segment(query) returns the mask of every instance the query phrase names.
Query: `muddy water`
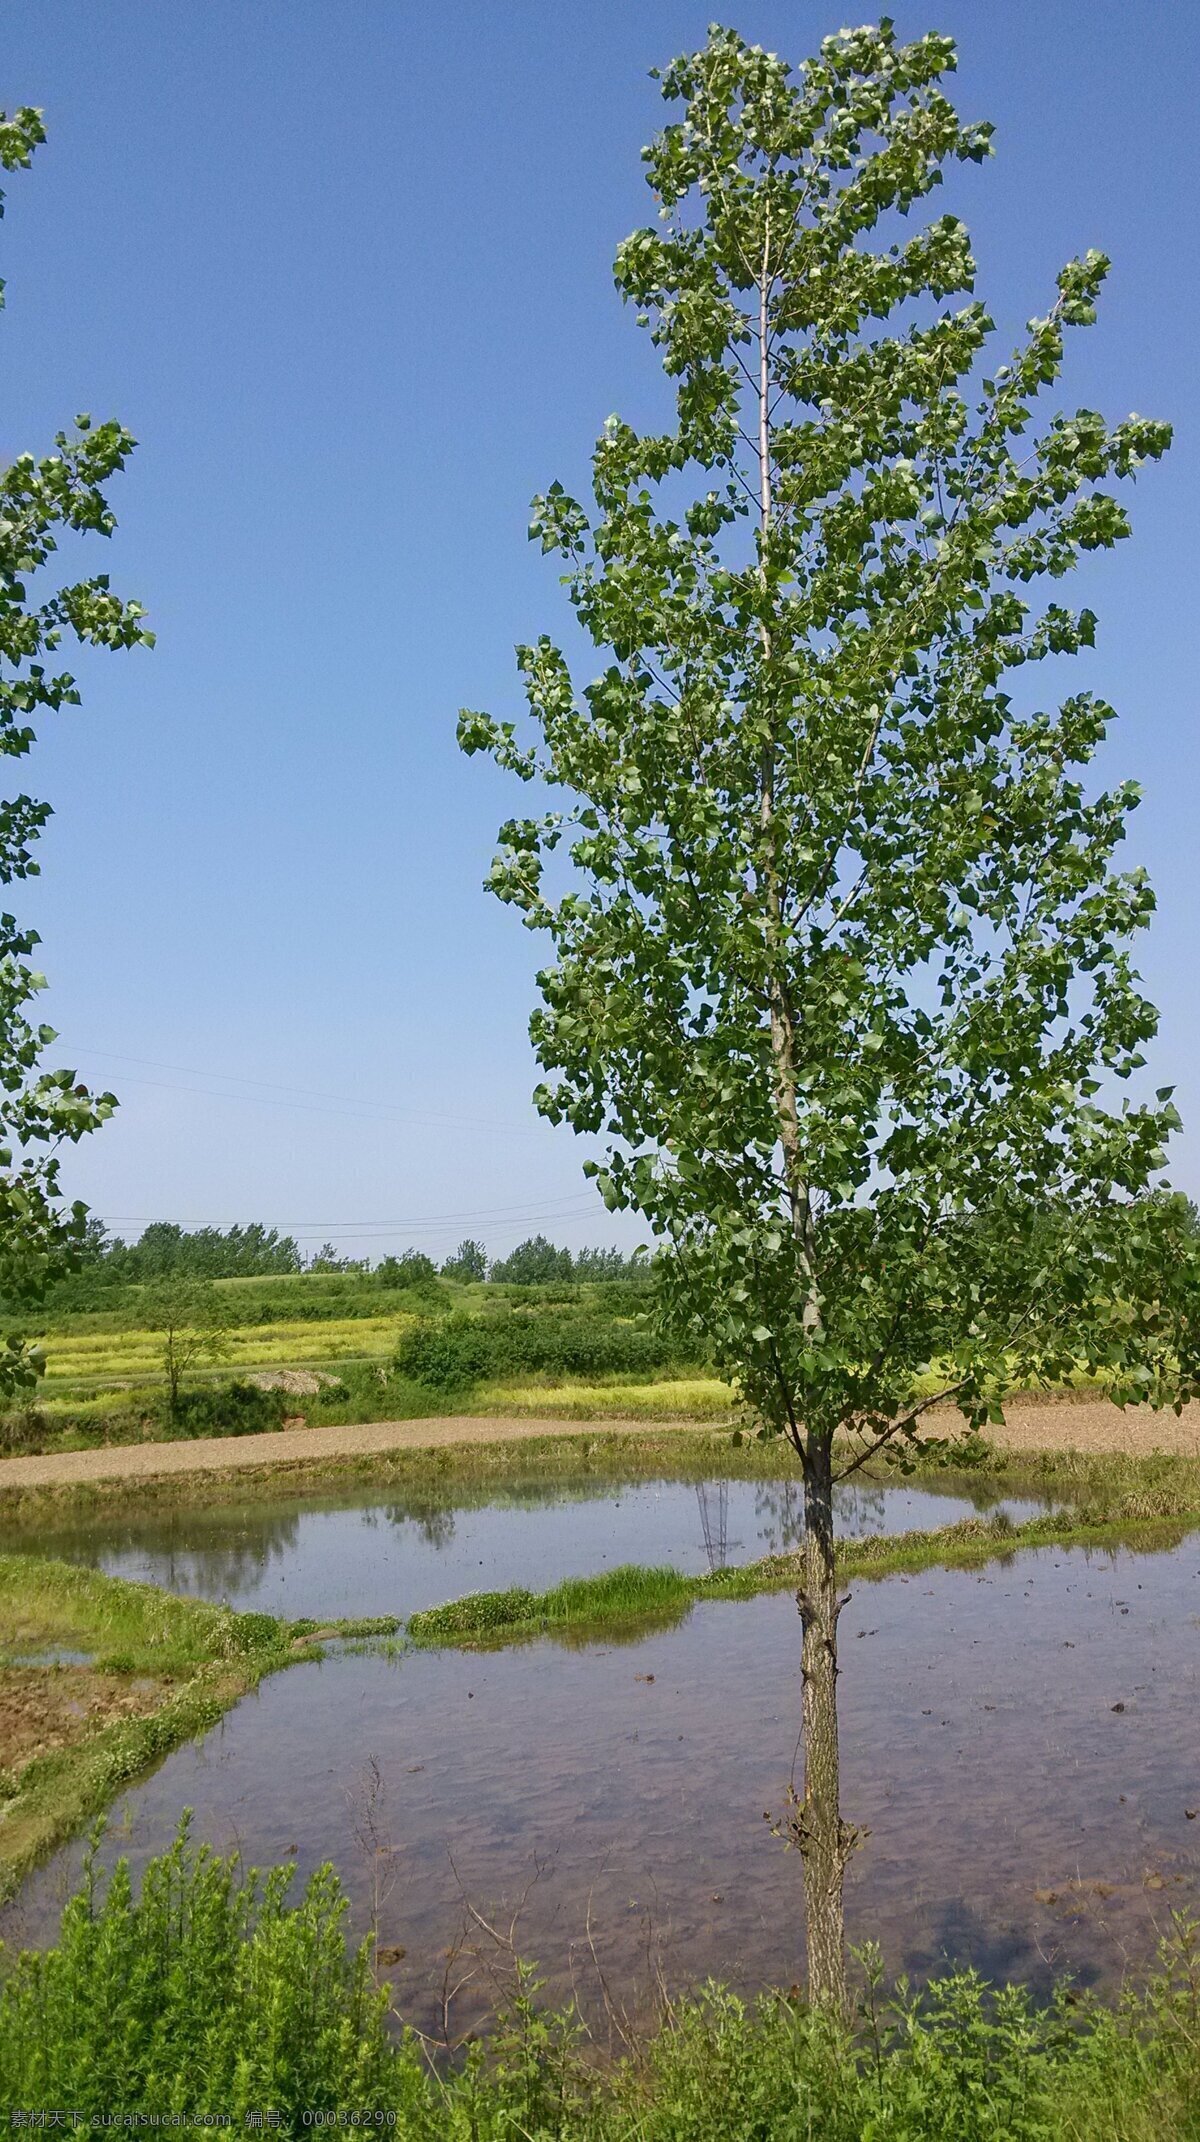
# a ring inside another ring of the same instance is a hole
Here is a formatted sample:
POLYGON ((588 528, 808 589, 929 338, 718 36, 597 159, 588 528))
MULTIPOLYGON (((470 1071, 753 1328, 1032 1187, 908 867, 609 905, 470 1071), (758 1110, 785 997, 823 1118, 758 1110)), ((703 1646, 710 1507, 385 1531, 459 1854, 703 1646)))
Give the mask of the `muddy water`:
MULTIPOLYGON (((801 1499, 796 1480, 599 1484, 594 1478, 510 1487, 503 1500, 468 1506, 380 1497, 377 1489, 333 1500, 246 1501, 121 1519, 106 1515, 37 1531, 0 1527, 0 1550, 27 1549, 244 1608, 292 1616, 403 1615, 468 1591, 522 1584, 539 1590, 569 1575, 593 1574, 622 1562, 667 1563, 689 1573, 782 1550, 800 1537, 801 1499)), ((971 1501, 930 1489, 846 1484, 838 1492, 837 1521, 843 1536, 937 1527, 1001 1502, 982 1482, 971 1501)), ((1008 1498, 1001 1505, 1017 1520, 1038 1506, 1008 1498)))
MULTIPOLYGON (((567 1649, 544 1641, 503 1652, 338 1658, 275 1676, 200 1743, 179 1751, 115 1806, 106 1856, 126 1848, 136 1864, 167 1843, 186 1804, 201 1834, 260 1863, 294 1855, 303 1874, 327 1856, 338 1865, 363 1928, 377 1892, 379 1941, 406 1953, 387 1967, 403 2013, 433 2029, 444 1976, 458 1983, 451 2024, 463 2030, 487 2015, 506 1956, 468 1907, 522 1950, 542 1962, 553 1996, 573 1987, 594 2004, 602 1968, 612 1999, 638 2004, 658 1968, 676 1986, 717 1975, 748 1988, 801 1976, 800 1867, 763 1818, 783 1812, 796 1744, 799 1632, 793 1600, 770 1596, 739 1603, 702 1602, 672 1630, 567 1649)), ((844 1812, 871 1833, 853 1862, 847 1901, 852 1938, 878 1937, 890 1971, 929 1972, 952 1958, 1041 1985, 1062 1968, 1105 1986, 1150 1953, 1172 1907, 1195 1905, 1200 1856, 1200 1765, 1200 1536, 1157 1554, 1025 1551, 1001 1565, 858 1583, 842 1618, 844 1812)), ((42 1936, 79 1863, 75 1848, 36 1876, 0 1928, 9 1940, 42 1936)))

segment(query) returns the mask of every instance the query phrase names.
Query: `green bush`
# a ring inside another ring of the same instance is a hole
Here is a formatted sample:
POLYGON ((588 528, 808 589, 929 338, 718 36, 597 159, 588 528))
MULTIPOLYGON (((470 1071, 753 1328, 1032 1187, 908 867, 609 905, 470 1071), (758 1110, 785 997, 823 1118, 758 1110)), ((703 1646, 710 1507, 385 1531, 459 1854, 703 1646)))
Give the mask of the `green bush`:
POLYGON ((915 1994, 880 2000, 877 1959, 867 1959, 868 1996, 854 2026, 780 1995, 749 2003, 718 1987, 673 2001, 660 2028, 607 2066, 582 2046, 580 2017, 541 2011, 534 1978, 520 1968, 491 2040, 473 2043, 458 2063, 432 2064, 411 2034, 388 2035, 388 1991, 375 1985, 368 1950, 346 1943, 346 1903, 332 1868, 320 1868, 293 1903, 290 1867, 260 1877, 190 1844, 185 1820, 173 1849, 147 1866, 137 1898, 123 1861, 106 1883, 89 1855, 81 1888, 64 1910, 57 1947, 11 1960, 0 1993, 0 2104, 11 2113, 60 2106, 79 2116, 224 2115, 242 2132, 249 2114, 273 2113, 272 2130, 292 2138, 312 2132, 314 2113, 396 2114, 391 2131, 408 2142, 807 2142, 1200 2142, 1200 1975, 1194 1930, 1182 1927, 1158 1977, 1112 2011, 1064 1995, 1041 2007, 1021 1988, 990 1989, 972 1972, 957 1972, 915 1994))
POLYGON ((397 1373, 434 1391, 466 1390, 485 1380, 516 1379, 538 1374, 592 1376, 617 1374, 635 1377, 671 1366, 684 1366, 671 1342, 651 1327, 580 1312, 574 1305, 566 1311, 510 1311, 478 1317, 456 1314, 436 1323, 424 1318, 403 1335, 394 1358, 397 1373))
POLYGON ((0 1415, 0 1455, 13 1455, 40 1451, 51 1437, 52 1432, 45 1414, 32 1403, 14 1407, 0 1415))
POLYGON ((19 1959, 0 1994, 0 2101, 7 2107, 66 2106, 79 2113, 169 2111, 242 2115, 271 2107, 294 2121, 303 2110, 396 2103, 401 2073, 384 2027, 385 2001, 372 1982, 365 1953, 348 1951, 343 1930, 345 1901, 330 1868, 313 1875, 297 1907, 288 1907, 289 1869, 275 1870, 264 1883, 239 1880, 237 1865, 190 1848, 184 1828, 171 1851, 149 1864, 135 1902, 126 1865, 120 1864, 106 1887, 89 1861, 82 1888, 65 1909, 57 1949, 19 1959))
POLYGON ((384 1258, 376 1268, 373 1277, 377 1286, 385 1288, 427 1288, 437 1282, 437 1267, 425 1253, 411 1249, 398 1256, 392 1254, 384 1258))
POLYGON ((389 1362, 340 1364, 336 1383, 323 1385, 319 1393, 302 1401, 305 1417, 310 1426, 347 1424, 361 1421, 398 1420, 425 1418, 438 1409, 438 1402, 430 1388, 394 1374, 389 1362))
POLYGON ((423 1317, 402 1336, 393 1359, 396 1374, 438 1393, 466 1389, 487 1377, 494 1351, 485 1321, 456 1314, 436 1322, 423 1317))
POLYGON ((264 1390, 253 1384, 235 1380, 227 1384, 212 1384, 180 1389, 173 1413, 167 1400, 163 1401, 164 1423, 174 1435, 193 1437, 252 1434, 279 1430, 285 1417, 295 1410, 295 1401, 279 1389, 264 1390))

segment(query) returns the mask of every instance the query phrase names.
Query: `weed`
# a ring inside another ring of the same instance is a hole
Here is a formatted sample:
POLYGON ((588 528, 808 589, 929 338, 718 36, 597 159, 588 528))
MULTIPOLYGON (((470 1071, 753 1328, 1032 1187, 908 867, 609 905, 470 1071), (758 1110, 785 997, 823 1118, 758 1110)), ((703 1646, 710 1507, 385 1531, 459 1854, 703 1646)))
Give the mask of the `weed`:
POLYGON ((186 1817, 172 1849, 148 1865, 137 1897, 124 1861, 105 1882, 90 1855, 79 1891, 66 1906, 56 1947, 13 1960, 0 1993, 0 2101, 10 2108, 69 2106, 75 2116, 223 2116, 240 2129, 252 2114, 290 2137, 310 2132, 314 2115, 367 2111, 411 2142, 501 2142, 520 2136, 556 2142, 942 2142, 1196 2142, 1200 2134, 1199 1962, 1195 1929, 1181 1921, 1149 1982, 1109 2009, 1064 1990, 1041 2007, 1020 1987, 990 1988, 972 1971, 951 1972, 917 1994, 902 1984, 888 1997, 876 1955, 859 1955, 863 1992, 850 2020, 776 1994, 749 2003, 721 1986, 666 2004, 660 2026, 606 2064, 585 2046, 579 2015, 542 2010, 535 1973, 522 1965, 489 2040, 471 2043, 457 2061, 434 2063, 411 2032, 389 2035, 388 1989, 374 1985, 369 1945, 347 1942, 345 1899, 333 1869, 321 1867, 295 1899, 292 1867, 260 1876, 190 1843, 186 1817))

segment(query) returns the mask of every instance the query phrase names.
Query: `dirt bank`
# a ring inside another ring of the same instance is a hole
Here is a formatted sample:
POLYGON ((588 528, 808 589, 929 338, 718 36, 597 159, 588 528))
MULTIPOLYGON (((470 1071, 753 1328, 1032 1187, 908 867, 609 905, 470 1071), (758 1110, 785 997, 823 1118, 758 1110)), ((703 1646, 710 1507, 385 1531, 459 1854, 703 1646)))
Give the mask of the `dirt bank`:
MULTIPOLYGON (((411 1421, 301 1428, 266 1434, 126 1446, 0 1460, 0 1495, 11 1489, 80 1485, 99 1481, 331 1462, 377 1452, 444 1448, 450 1445, 495 1445, 544 1437, 692 1433, 694 1424, 606 1419, 589 1423, 555 1418, 449 1417, 411 1421)), ((1004 1428, 991 1431, 999 1444, 1017 1451, 1073 1449, 1088 1453, 1122 1451, 1141 1456, 1157 1450, 1200 1456, 1200 1403, 1187 1408, 1181 1417, 1144 1408, 1123 1412, 1103 1400, 1014 1404, 1004 1428)), ((958 1434, 962 1422, 956 1413, 928 1416, 933 1434, 958 1434)), ((711 1435, 713 1423, 702 1424, 711 1435)))

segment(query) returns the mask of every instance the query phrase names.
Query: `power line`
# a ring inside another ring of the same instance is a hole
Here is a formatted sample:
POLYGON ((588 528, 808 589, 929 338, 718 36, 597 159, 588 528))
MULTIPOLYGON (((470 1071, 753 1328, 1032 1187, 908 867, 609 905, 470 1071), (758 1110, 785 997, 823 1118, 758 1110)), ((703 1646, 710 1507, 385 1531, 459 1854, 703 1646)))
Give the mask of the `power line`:
MULTIPOLYGON (((317 1222, 313 1220, 282 1220, 274 1224, 303 1240, 325 1233, 364 1239, 406 1231, 436 1231, 466 1222, 493 1219, 519 1225, 536 1221, 581 1217, 595 1207, 593 1194, 576 1192, 555 1200, 538 1204, 476 1208, 443 1214, 389 1220, 317 1222)), ((156 1225, 161 1216, 145 1216, 100 1214, 107 1227, 156 1225)), ((230 1221, 222 1222, 192 1223, 191 1232, 198 1226, 245 1224, 230 1221)))
POLYGON ((178 1073, 189 1078, 214 1079, 266 1089, 258 1093, 233 1093, 197 1086, 182 1087, 166 1081, 125 1076, 125 1083, 228 1101, 287 1108, 294 1111, 349 1115, 352 1120, 376 1120, 482 1130, 520 1136, 538 1136, 541 1125, 496 1122, 438 1113, 409 1111, 392 1104, 337 1095, 255 1079, 245 1075, 185 1067, 132 1057, 81 1044, 66 1053, 178 1073), (306 1099, 279 1099, 278 1095, 306 1095, 306 1099))

